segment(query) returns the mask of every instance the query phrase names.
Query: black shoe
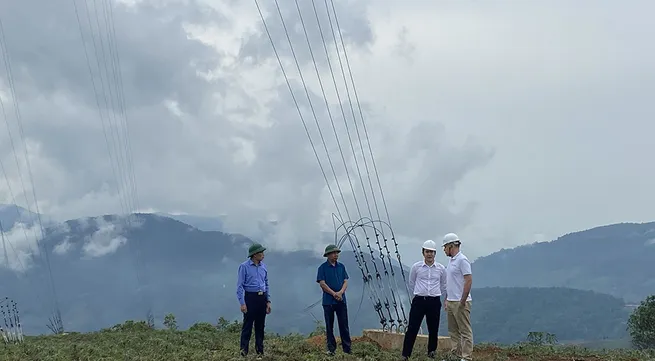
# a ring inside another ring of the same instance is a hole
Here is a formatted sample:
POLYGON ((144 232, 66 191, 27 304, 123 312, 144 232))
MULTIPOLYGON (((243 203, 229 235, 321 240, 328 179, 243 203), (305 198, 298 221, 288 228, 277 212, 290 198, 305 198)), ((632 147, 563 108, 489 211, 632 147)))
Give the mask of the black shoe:
POLYGON ((240 356, 245 357, 247 356, 248 352, 244 350, 241 350, 240 352, 240 356))
POLYGON ((436 357, 435 352, 436 351, 430 351, 432 352, 428 352, 427 357, 433 359, 436 357))

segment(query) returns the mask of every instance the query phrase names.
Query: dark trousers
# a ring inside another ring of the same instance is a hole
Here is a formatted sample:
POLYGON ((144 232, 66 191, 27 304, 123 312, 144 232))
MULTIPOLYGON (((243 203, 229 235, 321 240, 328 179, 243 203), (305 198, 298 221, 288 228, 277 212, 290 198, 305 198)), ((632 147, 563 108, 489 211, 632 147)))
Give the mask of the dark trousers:
POLYGON ((351 340, 349 330, 347 305, 344 301, 339 303, 330 305, 323 305, 326 328, 326 338, 328 351, 335 352, 337 346, 335 337, 334 336, 334 327, 335 313, 337 320, 342 344, 342 348, 345 353, 351 353, 351 340))
POLYGON ((266 313, 266 297, 264 294, 260 295, 254 292, 245 292, 244 298, 247 310, 243 317, 243 322, 240 341, 240 347, 243 353, 247 354, 249 350, 249 345, 251 337, 253 325, 254 323, 255 335, 255 346, 257 354, 262 354, 264 349, 263 345, 266 313))
POLYGON ((407 357, 411 356, 412 350, 420 327, 425 315, 429 335, 428 338, 427 352, 430 353, 436 351, 438 342, 438 331, 440 319, 441 301, 440 297, 415 296, 412 301, 410 310, 408 326, 405 334, 402 355, 407 357))

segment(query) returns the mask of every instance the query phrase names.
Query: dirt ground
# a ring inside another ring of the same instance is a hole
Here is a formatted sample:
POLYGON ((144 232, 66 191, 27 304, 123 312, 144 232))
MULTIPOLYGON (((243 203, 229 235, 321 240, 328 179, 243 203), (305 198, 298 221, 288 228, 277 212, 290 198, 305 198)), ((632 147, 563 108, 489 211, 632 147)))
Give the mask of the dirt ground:
MULTIPOLYGON (((307 341, 311 344, 318 347, 322 347, 326 345, 326 336, 315 336, 307 339, 307 341)), ((354 344, 357 343, 370 343, 380 347, 378 343, 371 339, 362 335, 361 337, 352 337, 350 342, 354 344)), ((337 345, 341 345, 341 340, 339 336, 336 337, 337 345)))

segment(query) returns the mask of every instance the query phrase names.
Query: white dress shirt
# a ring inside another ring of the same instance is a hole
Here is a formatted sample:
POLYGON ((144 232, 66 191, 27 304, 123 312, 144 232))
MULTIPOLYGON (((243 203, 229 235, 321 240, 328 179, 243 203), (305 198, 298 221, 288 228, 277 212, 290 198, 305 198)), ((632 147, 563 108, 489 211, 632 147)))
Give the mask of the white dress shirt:
POLYGON ((419 261, 412 265, 410 272, 409 283, 409 291, 416 296, 423 296, 438 297, 446 293, 446 268, 441 264, 435 261, 432 265, 428 266, 424 261, 419 261))

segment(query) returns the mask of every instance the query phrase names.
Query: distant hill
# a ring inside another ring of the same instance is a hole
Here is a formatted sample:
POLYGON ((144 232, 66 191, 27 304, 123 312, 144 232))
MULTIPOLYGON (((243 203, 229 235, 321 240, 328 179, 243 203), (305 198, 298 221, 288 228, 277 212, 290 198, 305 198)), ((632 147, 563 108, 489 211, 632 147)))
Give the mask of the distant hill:
POLYGON ((524 340, 529 332, 547 332, 555 334, 560 342, 573 342, 577 340, 593 340, 616 339, 627 337, 626 326, 630 311, 621 299, 608 295, 594 292, 563 288, 505 288, 495 287, 472 290, 474 301, 471 316, 475 336, 484 335, 484 342, 508 343, 524 340))
POLYGON ((473 265, 475 276, 474 287, 567 287, 585 290, 591 290, 616 296, 630 303, 639 303, 647 296, 655 292, 655 222, 641 224, 624 223, 598 227, 584 231, 567 234, 551 242, 542 242, 499 251, 476 260, 473 265))
MULTIPOLYGON (((128 319, 144 319, 148 300, 152 302, 157 323, 161 325, 165 313, 175 313, 179 327, 185 328, 198 321, 216 322, 218 316, 236 320, 241 317, 235 295, 237 265, 245 260, 250 240, 243 236, 218 232, 205 232, 173 219, 152 214, 142 214, 137 217, 135 228, 125 229, 111 216, 72 220, 49 229, 45 245, 48 250, 62 314, 66 329, 74 331, 90 331, 110 326, 128 319), (137 269, 141 283, 137 283, 137 269)), ((477 342, 493 341, 507 343, 523 340, 529 331, 553 332, 561 339, 571 338, 593 340, 624 337, 626 312, 620 299, 583 291, 555 288, 542 290, 490 288, 474 290, 475 304, 472 316, 477 342)), ((325 259, 310 252, 279 252, 271 248, 266 254, 265 262, 269 265, 273 313, 267 320, 267 331, 283 333, 296 332, 307 333, 315 328, 315 318, 323 320, 320 304, 307 313, 302 310, 319 299, 321 292, 315 281, 316 268, 325 259)), ((1 297, 10 296, 18 302, 23 326, 27 333, 45 333, 51 298, 46 269, 40 258, 34 258, 27 274, 16 274, 6 269, 0 270, 0 281, 3 286, 1 297)), ((363 283, 352 252, 344 251, 341 257, 351 276, 348 298, 352 333, 360 333, 363 328, 378 328, 379 323, 367 294, 362 295, 363 283)), ((446 317, 442 312, 441 334, 447 334, 446 317)), ((397 277, 402 289, 402 278, 397 277)), ((407 315, 410 309, 405 302, 407 315)))
MULTIPOLYGON (((28 228, 37 223, 38 219, 38 214, 34 212, 31 212, 24 208, 11 204, 10 205, 4 204, 0 204, 0 222, 5 232, 10 231, 18 222, 24 225, 28 228)), ((44 215, 41 215, 41 222, 45 225, 52 222, 50 218, 44 215)))
POLYGON ((224 231, 224 225, 223 220, 217 217, 209 217, 192 215, 184 214, 174 214, 158 212, 156 215, 162 216, 174 219, 184 223, 192 226, 202 231, 224 231))

